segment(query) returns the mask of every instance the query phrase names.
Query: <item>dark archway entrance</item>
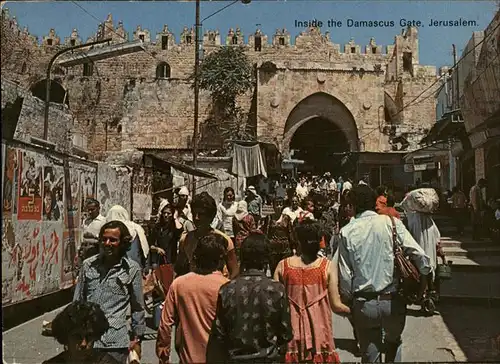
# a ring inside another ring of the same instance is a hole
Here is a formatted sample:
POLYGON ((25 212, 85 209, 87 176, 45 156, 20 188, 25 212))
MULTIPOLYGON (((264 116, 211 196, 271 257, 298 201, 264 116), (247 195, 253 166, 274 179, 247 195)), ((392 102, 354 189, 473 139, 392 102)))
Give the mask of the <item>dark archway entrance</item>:
POLYGON ((350 150, 348 141, 343 130, 342 130, 333 123, 322 117, 314 117, 303 124, 297 129, 292 138, 290 144, 290 150, 293 151, 293 158, 306 161, 301 169, 310 171, 314 174, 321 174, 328 171, 332 172, 336 175, 346 171, 346 153, 350 150))
MULTIPOLYGON (((50 88, 50 102, 62 104, 65 103, 69 108, 69 99, 68 95, 66 91, 61 84, 56 81, 52 80, 50 88)), ((46 97, 46 81, 45 79, 38 82, 31 87, 31 91, 32 95, 44 101, 46 97)))
POLYGON ((356 168, 356 157, 359 150, 359 139, 357 127, 353 116, 347 107, 338 99, 327 93, 319 92, 311 95, 300 101, 291 112, 287 119, 285 126, 282 151, 285 156, 289 155, 294 159, 300 159, 306 161, 299 169, 308 170, 315 174, 319 174, 328 171, 334 174, 352 175, 356 168))

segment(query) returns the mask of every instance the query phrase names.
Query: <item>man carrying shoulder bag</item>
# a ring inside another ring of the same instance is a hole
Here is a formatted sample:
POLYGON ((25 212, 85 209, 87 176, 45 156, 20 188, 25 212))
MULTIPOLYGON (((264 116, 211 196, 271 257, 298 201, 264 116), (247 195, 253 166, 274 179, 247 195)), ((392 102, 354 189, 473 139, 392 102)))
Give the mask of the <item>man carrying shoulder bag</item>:
POLYGON ((341 230, 338 252, 339 282, 351 282, 351 290, 353 298, 352 312, 355 329, 359 343, 363 362, 371 363, 381 361, 381 354, 385 351, 385 362, 401 362, 402 333, 404 329, 406 317, 406 306, 410 300, 421 298, 426 287, 426 277, 431 271, 429 258, 415 241, 400 220, 377 214, 375 210, 377 195, 371 188, 365 185, 359 185, 352 190, 351 197, 357 213, 356 218, 341 230))

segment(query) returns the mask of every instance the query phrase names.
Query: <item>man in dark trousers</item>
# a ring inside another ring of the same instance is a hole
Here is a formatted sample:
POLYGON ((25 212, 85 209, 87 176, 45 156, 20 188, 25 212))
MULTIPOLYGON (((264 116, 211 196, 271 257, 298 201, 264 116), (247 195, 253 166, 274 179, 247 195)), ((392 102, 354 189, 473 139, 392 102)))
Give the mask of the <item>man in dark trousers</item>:
MULTIPOLYGON (((377 195, 368 185, 358 185, 352 190, 350 197, 356 212, 355 219, 343 227, 340 233, 340 241, 338 250, 339 280, 341 288, 347 282, 353 296, 352 312, 355 329, 359 343, 363 363, 379 362, 385 347, 385 362, 401 362, 402 333, 405 327, 406 313, 406 302, 397 292, 398 278, 394 275, 393 224, 389 216, 376 214, 375 210, 377 195)), ((394 218, 396 242, 400 244, 405 255, 414 263, 421 275, 420 279, 421 285, 419 294, 422 298, 426 285, 426 278, 431 270, 428 257, 416 242, 400 220, 394 218)))
POLYGON ((269 244, 265 235, 258 233, 251 233, 245 240, 241 248, 241 259, 242 272, 236 279, 222 286, 220 290, 217 304, 216 317, 213 323, 207 350, 207 363, 283 363, 285 358, 286 345, 292 338, 290 309, 284 285, 267 277, 265 271, 269 254, 269 244))

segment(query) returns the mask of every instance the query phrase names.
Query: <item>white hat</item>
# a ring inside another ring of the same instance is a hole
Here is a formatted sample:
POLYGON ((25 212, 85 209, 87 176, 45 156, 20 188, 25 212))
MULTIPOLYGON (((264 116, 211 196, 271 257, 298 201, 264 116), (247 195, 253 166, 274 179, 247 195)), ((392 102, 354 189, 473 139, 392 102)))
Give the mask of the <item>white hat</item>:
POLYGON ((162 197, 160 204, 159 205, 158 211, 158 215, 160 215, 165 207, 169 205, 169 201, 167 199, 163 199, 162 197))
POLYGON ((247 191, 249 191, 255 194, 256 195, 257 193, 256 188, 253 186, 249 186, 247 189, 247 191))
POLYGON ((187 187, 185 186, 181 187, 181 188, 178 193, 179 196, 189 196, 189 191, 187 187))

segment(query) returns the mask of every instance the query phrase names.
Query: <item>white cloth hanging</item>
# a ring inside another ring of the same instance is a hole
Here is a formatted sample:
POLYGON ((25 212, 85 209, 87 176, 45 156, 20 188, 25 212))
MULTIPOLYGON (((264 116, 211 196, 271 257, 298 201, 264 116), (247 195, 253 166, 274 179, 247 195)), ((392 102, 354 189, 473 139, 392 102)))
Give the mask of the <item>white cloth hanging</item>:
POLYGON ((234 152, 233 160, 232 165, 232 173, 240 177, 251 177, 255 176, 260 175, 267 177, 267 171, 266 171, 264 159, 262 155, 260 147, 258 144, 253 146, 244 146, 235 144, 233 148, 234 152))

